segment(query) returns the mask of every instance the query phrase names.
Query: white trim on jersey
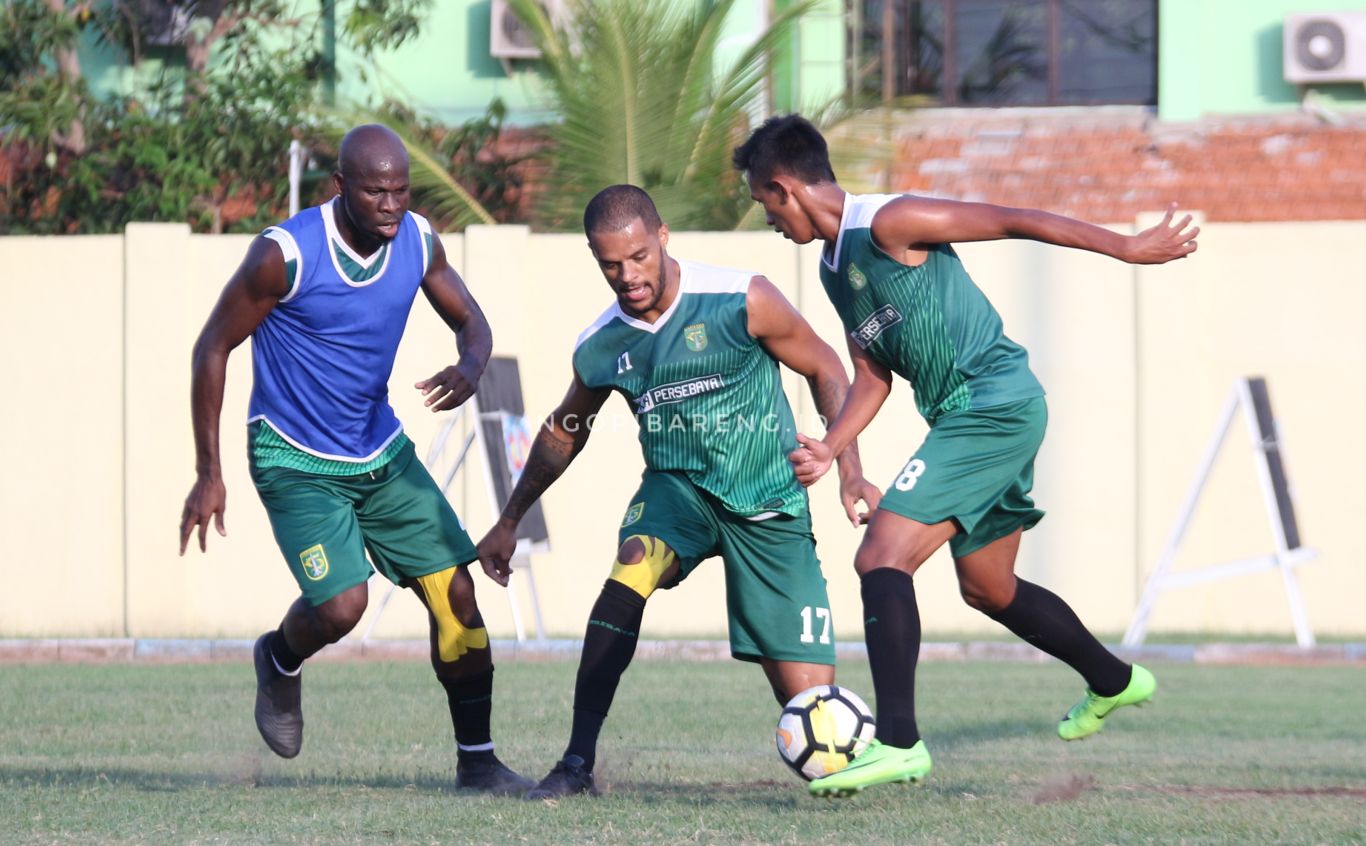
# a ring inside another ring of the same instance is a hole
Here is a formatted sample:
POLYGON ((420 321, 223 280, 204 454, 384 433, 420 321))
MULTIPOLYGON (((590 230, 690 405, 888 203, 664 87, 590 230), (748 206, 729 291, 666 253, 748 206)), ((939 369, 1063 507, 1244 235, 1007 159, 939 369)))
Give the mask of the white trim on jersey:
POLYGON ((688 270, 680 284, 681 289, 689 293, 714 294, 745 293, 754 277, 762 274, 750 271, 704 264, 690 261, 678 260, 681 267, 688 270))
POLYGON ((248 418, 247 425, 260 420, 267 425, 282 439, 295 448, 315 457, 333 461, 359 464, 375 459, 403 432, 402 424, 373 452, 369 456, 360 457, 340 456, 323 453, 308 447, 297 441, 286 434, 263 414, 259 414, 248 418))
POLYGON ((853 228, 870 228, 875 214, 885 205, 903 195, 897 194, 870 194, 862 195, 846 194, 839 231, 832 254, 827 256, 827 250, 822 250, 821 261, 828 270, 834 272, 838 270, 843 237, 847 230, 853 228))
POLYGON ((276 226, 272 226, 263 231, 262 236, 274 241, 280 247, 284 261, 287 263, 292 260, 296 263, 296 270, 294 278, 286 295, 280 299, 281 303, 289 302, 298 294, 304 275, 304 263, 296 241, 288 231, 276 226))
POLYGON ((602 314, 579 335, 575 343, 574 349, 576 350, 595 333, 614 319, 620 314, 620 310, 615 303, 608 307, 602 314))
POLYGON ((327 253, 341 280, 349 286, 354 288, 365 287, 379 280, 384 274, 394 252, 392 248, 393 240, 389 241, 369 257, 361 257, 351 247, 340 234, 335 221, 335 210, 336 197, 321 206, 322 215, 328 240, 327 253), (367 270, 382 256, 384 264, 374 276, 359 282, 353 281, 339 263, 333 243, 340 246, 347 256, 367 270))
POLYGON ((422 276, 425 277, 430 265, 432 258, 431 252, 428 248, 427 238, 423 237, 433 235, 430 223, 425 217, 409 210, 407 213, 414 221, 418 229, 423 258, 422 269, 422 276))

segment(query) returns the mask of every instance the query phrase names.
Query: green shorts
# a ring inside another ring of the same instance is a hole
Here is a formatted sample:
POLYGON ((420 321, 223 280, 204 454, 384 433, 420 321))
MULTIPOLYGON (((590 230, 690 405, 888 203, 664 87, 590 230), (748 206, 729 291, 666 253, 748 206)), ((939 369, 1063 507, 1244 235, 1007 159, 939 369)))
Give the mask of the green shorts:
POLYGON ((961 529, 950 541, 951 554, 958 559, 1018 530, 1031 528, 1045 516, 1028 495, 1032 487, 1034 458, 1043 439, 1047 418, 1046 404, 1042 396, 1003 405, 946 414, 933 424, 925 440, 885 493, 880 508, 929 525, 953 518, 961 529))
POLYGON ((662 588, 671 588, 683 580, 705 559, 718 555, 724 560, 730 645, 733 657, 745 661, 771 660, 835 664, 834 637, 825 582, 817 555, 808 511, 798 517, 782 514, 755 521, 734 514, 679 473, 646 471, 626 513, 619 535, 619 543, 636 534, 662 539, 678 556, 680 576, 662 588))
POLYGON ((306 600, 314 607, 361 583, 375 570, 395 583, 468 563, 477 557, 474 546, 445 496, 418 459, 411 442, 386 464, 371 472, 349 476, 325 476, 283 467, 253 469, 253 480, 268 514, 278 544, 306 600))

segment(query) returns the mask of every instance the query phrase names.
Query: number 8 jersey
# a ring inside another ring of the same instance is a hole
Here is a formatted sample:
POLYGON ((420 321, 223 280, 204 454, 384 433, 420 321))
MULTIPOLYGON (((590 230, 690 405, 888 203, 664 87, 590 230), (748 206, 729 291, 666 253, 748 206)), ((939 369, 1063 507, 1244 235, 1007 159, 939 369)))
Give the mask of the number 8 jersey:
POLYGON ((950 244, 934 245, 924 263, 913 267, 902 264, 877 246, 871 228, 875 212, 900 195, 846 195, 840 230, 833 249, 822 253, 820 279, 852 342, 879 363, 911 382, 918 410, 929 423, 950 412, 995 406, 1044 395, 1043 389, 1029 367, 1026 351, 1003 333, 1003 324, 996 310, 970 278, 950 244))

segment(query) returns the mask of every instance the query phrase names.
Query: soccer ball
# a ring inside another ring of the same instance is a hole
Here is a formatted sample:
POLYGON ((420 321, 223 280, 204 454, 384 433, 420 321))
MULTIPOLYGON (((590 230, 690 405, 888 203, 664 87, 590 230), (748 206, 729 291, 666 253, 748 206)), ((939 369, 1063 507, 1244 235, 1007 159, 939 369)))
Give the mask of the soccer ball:
POLYGON ((778 752, 783 761, 802 778, 809 781, 841 770, 873 740, 875 721, 868 707, 861 698, 848 689, 833 685, 819 685, 798 693, 784 707, 775 732, 778 752))

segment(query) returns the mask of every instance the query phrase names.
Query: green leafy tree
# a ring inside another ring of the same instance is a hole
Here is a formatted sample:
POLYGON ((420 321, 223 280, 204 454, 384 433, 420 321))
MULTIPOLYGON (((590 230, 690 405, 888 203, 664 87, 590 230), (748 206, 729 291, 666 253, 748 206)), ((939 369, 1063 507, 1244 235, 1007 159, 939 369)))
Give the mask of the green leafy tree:
POLYGON ((718 67, 716 55, 724 21, 736 0, 683 0, 641 3, 636 0, 578 0, 569 4, 572 13, 562 26, 552 19, 537 0, 508 0, 518 15, 528 26, 543 55, 544 78, 557 121, 546 128, 546 183, 534 202, 536 222, 548 229, 574 229, 585 203, 604 186, 628 181, 651 192, 665 219, 678 228, 722 230, 736 228, 751 204, 746 187, 730 167, 731 149, 742 140, 762 102, 768 55, 795 32, 796 23, 816 2, 795 3, 775 16, 765 31, 728 66, 718 67))
POLYGON ((330 117, 317 106, 317 84, 328 72, 328 59, 320 49, 319 31, 329 15, 339 22, 339 38, 362 56, 400 45, 415 34, 431 0, 322 0, 312 3, 277 0, 190 0, 174 5, 181 17, 169 19, 171 5, 122 0, 71 3, 60 0, 5 0, 0 17, 0 232, 62 233, 119 231, 131 220, 187 221, 198 231, 257 231, 286 212, 288 187, 286 151, 294 138, 326 151, 330 117), (135 94, 102 101, 93 97, 81 74, 76 46, 83 35, 122 50, 135 69, 145 58, 153 35, 164 42, 168 32, 183 50, 183 63, 163 63, 162 71, 135 94))

